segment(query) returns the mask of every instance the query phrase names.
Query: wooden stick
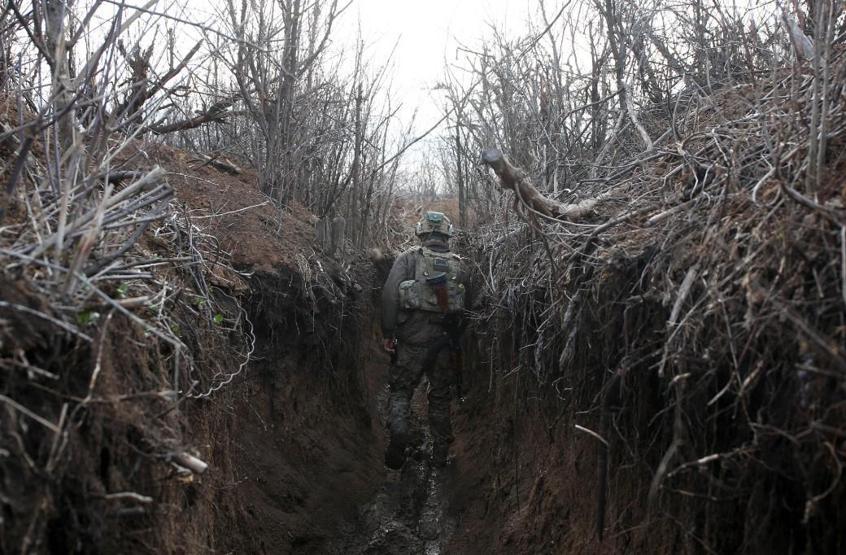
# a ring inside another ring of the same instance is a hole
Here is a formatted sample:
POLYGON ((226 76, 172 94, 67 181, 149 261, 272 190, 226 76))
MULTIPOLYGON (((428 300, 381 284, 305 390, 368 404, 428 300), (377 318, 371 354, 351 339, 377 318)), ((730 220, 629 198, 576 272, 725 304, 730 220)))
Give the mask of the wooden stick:
POLYGON ((0 301, 0 307, 20 311, 47 321, 76 336, 88 342, 92 341, 91 337, 83 333, 78 329, 72 325, 44 313, 19 304, 0 301))
POLYGON ((185 452, 173 456, 173 460, 176 464, 197 474, 202 474, 207 470, 208 464, 201 460, 185 452))
POLYGON ((589 199, 573 204, 565 204, 549 198, 540 193, 527 176, 523 170, 512 165, 498 149, 492 148, 481 151, 482 161, 492 169, 499 179, 502 187, 514 191, 520 202, 530 209, 544 216, 555 219, 578 219, 591 213, 598 199, 589 199))
POLYGON ((12 399, 4 395, 0 394, 0 402, 2 402, 19 412, 24 414, 52 431, 56 433, 60 433, 61 429, 54 423, 39 415, 12 399))
POLYGON ((203 162, 199 167, 202 167, 206 165, 210 165, 219 170, 234 175, 239 175, 243 173, 240 167, 229 161, 218 157, 214 157, 199 153, 194 153, 194 155, 198 161, 203 162))
POLYGON ((602 443, 606 448, 609 446, 608 441, 599 434, 599 433, 577 424, 574 424, 574 429, 585 433, 593 437, 602 443))
POLYGON ((154 501, 152 497, 139 494, 135 492, 128 491, 126 492, 118 492, 106 494, 103 498, 107 500, 129 500, 144 504, 150 504, 154 501))
MULTIPOLYGON (((71 223, 68 227, 68 232, 76 231, 93 220, 99 210, 105 211, 122 202, 128 199, 133 195, 146 189, 158 185, 159 181, 166 175, 166 171, 157 165, 143 177, 116 194, 100 201, 102 205, 91 209, 71 223)), ((43 240, 28 254, 34 258, 38 256, 57 243, 58 237, 58 232, 43 240)))

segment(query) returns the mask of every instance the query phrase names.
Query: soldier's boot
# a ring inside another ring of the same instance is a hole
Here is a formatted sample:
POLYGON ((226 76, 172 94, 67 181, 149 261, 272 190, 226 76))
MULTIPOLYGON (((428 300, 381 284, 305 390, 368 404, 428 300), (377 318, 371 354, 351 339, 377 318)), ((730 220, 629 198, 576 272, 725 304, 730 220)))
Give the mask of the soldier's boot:
POLYGON ((432 459, 432 465, 436 467, 442 467, 446 465, 448 458, 449 447, 453 440, 450 412, 450 390, 448 384, 444 387, 429 390, 429 416, 430 428, 433 438, 432 459))
POLYGON ((385 466, 391 469, 396 470, 402 468, 407 456, 406 452, 410 442, 410 436, 408 426, 408 412, 410 408, 408 400, 399 394, 391 394, 390 405, 388 419, 388 427, 390 435, 389 444, 385 452, 385 466))

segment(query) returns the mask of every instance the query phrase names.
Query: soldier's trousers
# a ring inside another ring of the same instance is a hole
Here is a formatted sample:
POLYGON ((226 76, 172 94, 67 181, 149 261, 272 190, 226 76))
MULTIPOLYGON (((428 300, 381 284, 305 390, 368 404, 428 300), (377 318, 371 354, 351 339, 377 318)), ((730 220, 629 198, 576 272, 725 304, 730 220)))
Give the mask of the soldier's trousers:
POLYGON ((411 397, 425 372, 431 386, 428 395, 428 413, 431 433, 436 446, 449 444, 452 440, 452 432, 450 416, 451 388, 454 370, 450 366, 450 348, 442 348, 428 368, 424 367, 426 359, 433 359, 428 355, 432 345, 422 345, 400 344, 397 348, 396 362, 390 367, 390 392, 388 414, 388 427, 393 441, 404 443, 408 441, 411 397))

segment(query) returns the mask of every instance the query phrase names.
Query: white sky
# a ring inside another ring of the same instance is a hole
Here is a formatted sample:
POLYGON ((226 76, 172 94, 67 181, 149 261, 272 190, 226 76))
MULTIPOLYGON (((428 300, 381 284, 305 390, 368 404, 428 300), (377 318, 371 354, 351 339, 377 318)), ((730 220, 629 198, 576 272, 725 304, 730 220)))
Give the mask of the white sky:
POLYGON ((536 0, 356 0, 338 22, 337 33, 333 35, 336 46, 344 45, 348 52, 354 48, 360 23, 361 34, 368 48, 366 52, 373 65, 382 65, 396 45, 392 60, 392 101, 404 105, 398 116, 407 123, 417 109, 415 128, 418 133, 430 128, 441 116, 443 110, 437 95, 431 88, 445 76, 445 64, 458 62, 456 47, 460 44, 472 47, 478 46, 485 35, 491 35, 491 24, 509 37, 525 29, 530 7, 536 5, 536 0))
MULTIPOLYGON (((345 66, 351 70, 356 43, 360 32, 366 46, 365 57, 373 71, 390 60, 389 80, 392 106, 401 105, 395 129, 405 128, 414 116, 415 135, 427 130, 442 117, 442 102, 431 88, 445 76, 445 64, 458 62, 456 47, 460 44, 472 47, 480 45, 483 37, 491 34, 491 25, 507 36, 517 35, 526 28, 529 12, 536 9, 537 0, 354 0, 336 22, 331 37, 333 51, 345 50, 347 58, 345 66)), ((181 17, 214 25, 215 13, 225 5, 223 0, 184 0, 173 6, 181 17)), ((415 149, 420 156, 426 147, 422 144, 415 149)), ((550 6, 556 5, 559 0, 547 0, 550 6)), ((142 4, 145 0, 136 0, 135 4, 142 4)), ((340 6, 347 0, 339 0, 340 6)))
MULTIPOLYGON (((530 11, 537 10, 538 0, 354 0, 336 22, 331 37, 330 52, 344 50, 346 54, 345 66, 351 71, 359 30, 366 46, 365 57, 372 72, 390 60, 388 80, 393 108, 401 105, 394 131, 404 128, 414 118, 414 136, 433 126, 443 114, 443 102, 432 88, 445 77, 446 65, 460 63, 459 44, 474 48, 483 43, 483 37, 492 35, 492 25, 501 34, 510 37, 525 34, 530 11)), ((214 27, 225 10, 225 0, 160 0, 155 8, 178 18, 214 27)), ((98 13, 95 23, 103 34, 110 24, 117 0, 110 0, 98 13)), ((174 24, 155 20, 140 31, 149 40, 164 41, 163 28, 174 24)), ((177 24, 182 51, 187 51, 200 35, 199 31, 177 24)), ((425 142, 421 142, 409 158, 418 160, 425 153, 425 142)), ((148 0, 126 0, 128 5, 143 6, 148 0)), ((561 0, 546 0, 551 10, 561 0)), ((140 33, 136 28, 129 36, 130 43, 140 33)), ((91 0, 82 0, 86 8, 91 0)), ((339 0, 340 6, 348 0, 339 0)))

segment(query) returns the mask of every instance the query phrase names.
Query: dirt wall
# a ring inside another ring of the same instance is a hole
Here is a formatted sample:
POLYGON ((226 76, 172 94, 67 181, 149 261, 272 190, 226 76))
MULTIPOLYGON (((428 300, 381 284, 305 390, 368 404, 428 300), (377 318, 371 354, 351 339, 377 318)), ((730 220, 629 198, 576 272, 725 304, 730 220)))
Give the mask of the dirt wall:
POLYGON ((320 552, 321 546, 332 539, 341 520, 355 517, 357 507, 370 497, 381 476, 381 429, 373 422, 367 409, 360 336, 370 317, 369 300, 354 292, 344 299, 315 296, 316 304, 310 306, 304 292, 285 284, 301 282, 299 275, 282 273, 274 276, 254 276, 251 286, 254 296, 248 304, 257 330, 258 360, 250 369, 249 377, 234 389, 231 407, 231 435, 229 454, 233 467, 233 487, 227 494, 234 508, 216 524, 220 530, 231 530, 234 525, 240 533, 223 538, 217 548, 256 553, 320 552))
MULTIPOLYGON (((316 295, 312 306, 298 274, 253 275, 246 304, 256 330, 256 360, 231 384, 206 400, 185 400, 185 407, 177 413, 166 399, 138 405, 130 397, 157 386, 157 360, 138 343, 139 334, 128 322, 113 321, 98 348, 102 368, 97 397, 114 400, 90 403, 83 414, 70 415, 75 424, 65 441, 71 446, 51 476, 36 476, 24 465, 3 467, 4 499, 21 504, 4 506, 4 551, 57 553, 78 552, 160 552, 203 553, 213 550, 260 553, 319 552, 321 544, 333 538, 340 520, 354 517, 356 508, 372 495, 381 473, 381 429, 367 410, 360 336, 372 312, 355 292, 342 299, 316 295), (178 473, 176 467, 151 455, 152 433, 173 427, 173 439, 191 447, 191 452, 210 465, 205 474, 178 473), (142 504, 113 496, 117 492, 133 492, 151 500, 142 504), (38 529, 30 529, 31 521, 17 516, 40 513, 38 529), (164 426, 149 425, 154 419, 164 419, 164 426)), ((47 371, 68 370, 68 366, 84 369, 99 355, 54 340, 42 322, 14 319, 17 343, 33 363, 47 371), (71 351, 60 359, 46 356, 71 351)), ((77 372, 78 380, 66 371, 65 395, 85 395, 88 373, 77 372)), ((42 444, 41 453, 53 445, 37 427, 23 441, 42 444)), ((17 389, 14 397, 29 402, 30 398, 17 389)), ((60 418, 45 408, 42 416, 60 418)), ((208 356, 227 357, 225 350, 208 356)), ((6 393, 14 386, 4 380, 6 393)))
MULTIPOLYGON (((212 551, 261 553, 320 552, 341 521, 351 518, 381 481, 382 428, 372 417, 374 378, 364 371, 372 362, 371 266, 350 256, 344 262, 323 255, 312 244, 311 214, 297 205, 281 211, 258 192, 254 174, 228 175, 207 166, 194 167, 185 153, 162 146, 139 144, 136 152, 124 153, 132 170, 163 166, 177 197, 162 225, 152 226, 136 248, 144 259, 181 260, 194 257, 190 264, 156 265, 156 276, 169 285, 167 303, 154 310, 141 304, 124 313, 94 304, 78 313, 66 332, 60 323, 69 316, 54 309, 37 288, 33 276, 0 277, 0 388, 3 432, 0 436, 0 551, 11 553, 207 553, 212 551), (180 353, 139 324, 140 319, 163 316, 184 350, 180 353), (173 462, 183 453, 209 464, 201 475, 173 462), (247 355, 251 362, 239 370, 247 355)), ((126 294, 108 289, 118 299, 126 294)))
MULTIPOLYGON (((800 363, 799 353, 789 341, 773 344, 771 335, 752 342, 746 347, 773 370, 748 379, 744 401, 724 395, 734 371, 728 347, 716 337, 701 336, 692 349, 700 358, 674 359, 668 365, 669 378, 658 375, 672 303, 635 294, 656 275, 649 249, 637 256, 618 259, 585 281, 579 316, 570 322, 579 331, 569 363, 539 376, 524 346, 538 342, 533 321, 543 300, 530 311, 496 312, 486 326, 477 326, 468 376, 469 392, 456 417, 456 468, 453 509, 459 521, 452 545, 453 552, 542 553, 556 552, 721 553, 835 553, 843 549, 843 513, 846 493, 830 460, 813 454, 813 436, 783 431, 803 429, 814 406, 830 406, 823 414, 829 423, 838 422, 841 393, 834 389, 809 389, 791 368, 800 363)), ((547 349, 560 355, 563 344, 547 349)))

